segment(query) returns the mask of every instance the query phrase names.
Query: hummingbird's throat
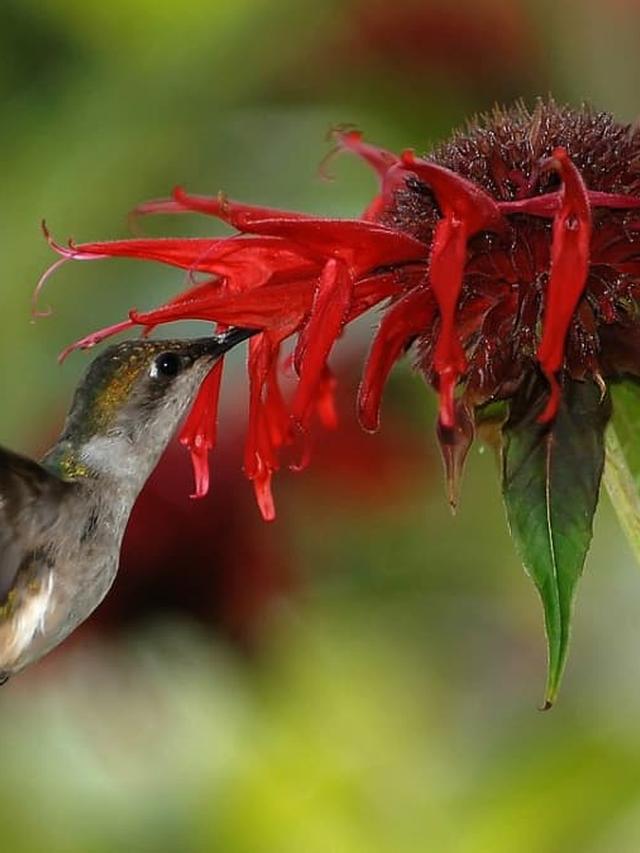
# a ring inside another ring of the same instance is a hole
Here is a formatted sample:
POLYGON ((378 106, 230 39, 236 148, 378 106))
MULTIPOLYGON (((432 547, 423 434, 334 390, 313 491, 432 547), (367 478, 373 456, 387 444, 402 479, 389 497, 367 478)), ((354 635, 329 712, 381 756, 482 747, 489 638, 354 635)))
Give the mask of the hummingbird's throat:
POLYGON ((65 440, 57 443, 45 456, 41 461, 44 467, 64 480, 69 482, 90 477, 94 474, 83 459, 80 451, 69 441, 65 440))

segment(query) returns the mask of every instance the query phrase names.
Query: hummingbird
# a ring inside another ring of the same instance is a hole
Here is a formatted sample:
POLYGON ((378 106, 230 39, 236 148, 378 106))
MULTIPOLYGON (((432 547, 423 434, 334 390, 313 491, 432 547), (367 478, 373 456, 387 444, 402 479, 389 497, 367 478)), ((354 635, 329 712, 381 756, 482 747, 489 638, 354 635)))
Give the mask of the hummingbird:
POLYGON ((213 364, 231 348, 256 333, 257 329, 232 328, 224 334, 191 340, 127 341, 108 348, 92 362, 76 389, 60 438, 39 462, 0 447, 0 684, 59 645, 100 604, 116 577, 122 539, 134 503, 213 364))

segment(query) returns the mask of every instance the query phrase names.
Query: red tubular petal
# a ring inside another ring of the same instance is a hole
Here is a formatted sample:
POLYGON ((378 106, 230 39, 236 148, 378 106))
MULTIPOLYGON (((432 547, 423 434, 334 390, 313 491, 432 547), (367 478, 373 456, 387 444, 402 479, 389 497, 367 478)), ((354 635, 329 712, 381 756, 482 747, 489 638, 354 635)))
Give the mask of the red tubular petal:
POLYGON ((271 285, 231 295, 205 284, 157 309, 146 312, 131 312, 131 320, 142 325, 154 325, 181 320, 201 320, 257 328, 269 328, 275 330, 287 330, 290 335, 308 311, 312 303, 315 279, 308 279, 271 285))
POLYGON ((67 246, 62 245, 53 239, 44 221, 42 223, 42 229, 49 246, 58 254, 63 258, 69 260, 91 260, 109 257, 109 255, 94 249, 94 246, 98 246, 102 244, 76 244, 70 239, 67 246))
POLYGON ((322 163, 324 168, 330 159, 342 150, 348 150, 360 157, 376 172, 380 180, 381 192, 369 203, 361 218, 368 221, 375 221, 384 210, 394 189, 406 180, 406 171, 401 166, 399 157, 388 150, 363 142, 362 132, 354 129, 344 131, 338 130, 333 134, 337 146, 322 163))
MULTIPOLYGON (((500 201, 496 204, 503 215, 518 213, 549 218, 554 217, 561 206, 563 195, 560 191, 546 193, 539 196, 511 201, 500 201)), ((591 207, 605 207, 611 209, 634 209, 640 207, 640 198, 626 195, 589 190, 585 190, 591 207)))
POLYGON ((589 268, 589 252, 591 232, 591 213, 588 194, 580 173, 563 148, 555 150, 549 165, 560 173, 563 182, 561 206, 554 219, 551 255, 551 266, 543 324, 543 333, 537 353, 537 358, 551 386, 551 396, 545 409, 540 417, 540 422, 547 422, 556 415, 559 395, 555 374, 561 369, 564 359, 564 349, 567 332, 577 306, 585 287, 589 268))
POLYGON ((373 198, 373 199, 367 206, 361 214, 361 218, 366 221, 375 221, 381 217, 387 204, 387 200, 384 195, 380 194, 373 198))
POLYGON ((203 497, 208 493, 210 476, 209 465, 209 453, 215 446, 217 434, 217 414, 224 359, 220 358, 214 365, 202 384, 195 402, 190 411, 181 431, 179 440, 190 451, 194 475, 195 491, 190 497, 195 498, 203 497))
POLYGON ((391 202, 394 192, 406 185, 407 175, 406 167, 399 161, 389 167, 384 176, 382 182, 381 191, 368 205, 363 214, 362 219, 369 221, 377 221, 385 211, 391 202))
POLYGON ((340 257, 351 266, 354 276, 366 273, 371 269, 379 266, 425 259, 427 249, 423 243, 403 233, 378 223, 355 220, 344 220, 316 218, 226 201, 224 207, 224 215, 221 203, 215 203, 220 210, 220 216, 243 233, 283 239, 285 247, 298 252, 299 256, 321 263, 328 257, 340 257))
MULTIPOLYGON (((378 274, 356 281, 354 285, 351 304, 347 318, 347 323, 349 323, 385 299, 398 294, 400 286, 394 272, 389 274, 378 274)), ((426 270, 421 270, 419 281, 423 281, 426 276, 426 270)))
POLYGON ((456 425, 455 416, 456 409, 454 395, 455 389, 460 373, 455 367, 447 365, 439 371, 438 376, 439 383, 438 387, 439 397, 439 426, 443 429, 454 429, 456 425))
POLYGON ((273 442, 284 441, 282 422, 274 424, 274 413, 281 417, 280 399, 274 396, 272 387, 270 400, 267 404, 264 399, 264 391, 276 366, 278 347, 265 333, 250 339, 248 368, 250 381, 249 426, 245 448, 245 473, 253 482, 256 498, 264 520, 272 520, 275 516, 275 509, 271 489, 272 472, 279 468, 277 456, 277 447, 273 442))
POLYGON ((208 494, 210 482, 209 453, 209 449, 206 445, 203 440, 196 440, 194 444, 187 449, 189 449, 194 479, 194 491, 188 496, 192 499, 200 499, 208 494))
POLYGON ((276 514, 271 484, 272 478, 272 470, 262 466, 252 479, 255 496, 262 518, 266 521, 274 521, 276 514))
POLYGON ((199 261, 211 257, 217 243, 228 241, 217 241, 207 238, 186 238, 174 239, 150 238, 77 244, 64 249, 65 256, 71 259, 80 260, 92 258, 125 257, 129 258, 156 261, 186 269, 194 269, 207 271, 206 265, 201 266, 199 261))
POLYGON ((468 235, 463 223, 452 218, 441 219, 435 230, 430 269, 430 281, 440 312, 441 323, 434 354, 434 368, 439 378, 440 411, 439 416, 441 427, 452 428, 455 424, 454 391, 459 375, 465 372, 467 365, 466 358, 455 327, 457 304, 462 285, 463 272, 466 259, 466 247, 468 235))
POLYGON ((426 248, 423 243, 403 233, 377 223, 360 220, 342 220, 318 218, 296 213, 234 202, 223 197, 215 198, 189 195, 176 188, 174 195, 175 200, 191 209, 215 215, 244 233, 284 239, 288 248, 295 243, 301 256, 321 262, 328 257, 341 257, 351 266, 355 277, 377 266, 406 262, 425 258, 426 248))
POLYGON ((427 329, 433 321, 436 305, 432 296, 425 287, 410 293, 392 306, 386 313, 374 340, 366 363, 362 381, 358 395, 358 415, 361 425, 369 431, 375 431, 379 425, 379 415, 382 393, 388 376, 395 362, 400 358, 411 338, 427 329))
POLYGON ((245 287, 260 286, 273 271, 308 271, 314 267, 299 251, 295 245, 276 238, 266 238, 236 237, 219 239, 203 238, 170 239, 166 238, 140 239, 79 244, 59 250, 66 258, 80 260, 97 258, 118 257, 155 261, 187 270, 222 275, 241 275, 245 287))
POLYGON ((440 425, 445 428, 451 428, 455 425, 454 391, 458 378, 466 370, 466 358, 455 329, 455 314, 461 289, 466 256, 467 240, 481 230, 504 231, 507 227, 496 201, 480 187, 448 169, 429 161, 416 158, 412 152, 407 151, 402 154, 402 164, 433 190, 443 215, 435 231, 430 261, 430 281, 441 313, 441 326, 435 350, 434 366, 439 378, 440 410, 440 425))
POLYGON ((326 364, 319 382, 316 397, 316 407, 321 424, 328 429, 336 429, 338 425, 338 417, 336 407, 335 395, 337 384, 336 377, 326 364))
POLYGON ((70 353, 79 349, 89 349, 111 336, 118 334, 134 326, 134 321, 130 319, 112 325, 92 333, 69 345, 59 354, 58 358, 59 362, 63 362, 70 353))
POLYGON ((503 215, 518 213, 544 217, 553 217, 561 205, 561 192, 545 193, 539 196, 511 201, 502 201, 497 203, 499 209, 503 215))
POLYGON ((278 377, 279 362, 278 364, 280 346, 274 344, 271 365, 266 381, 266 391, 264 401, 264 408, 270 440, 273 447, 278 449, 292 442, 292 421, 281 390, 278 377))
POLYGON ((336 151, 345 150, 351 151, 364 160, 378 175, 382 182, 390 167, 400 162, 398 156, 385 149, 363 142, 363 134, 359 131, 354 129, 345 131, 338 131, 333 134, 336 142, 336 151))
POLYGON ((261 417, 263 402, 263 391, 271 366, 272 352, 267 336, 263 333, 250 339, 248 351, 249 397, 249 425, 246 444, 244 465, 247 476, 251 478, 257 473, 262 441, 260 433, 262 428, 261 417))
POLYGON ((604 207, 612 209, 634 209, 640 207, 640 198, 628 195, 587 190, 587 196, 592 207, 604 207))
POLYGON ((402 295, 424 285, 428 272, 428 265, 424 264, 413 264, 409 267, 396 269, 389 273, 380 273, 358 279, 354 285, 352 301, 347 319, 348 324, 386 298, 402 295))
POLYGON ((554 372, 544 372, 549 383, 550 389, 549 397, 545 408, 538 419, 540 423, 547 423, 553 419, 557 412, 561 396, 561 391, 559 383, 554 372))
POLYGON ((410 150, 402 153, 402 162, 405 168, 411 171, 431 188, 445 217, 452 215, 463 220, 469 237, 482 230, 504 231, 506 225, 497 202, 479 186, 454 172, 433 162, 418 158, 410 150))
POLYGON ((331 348, 342 330, 349 308, 353 286, 351 277, 345 264, 335 259, 331 259, 326 263, 319 280, 309 320, 304 333, 305 349, 300 361, 300 380, 293 400, 292 411, 294 418, 304 425, 307 421, 331 348))
POLYGON ((140 216, 162 214, 183 214, 191 212, 184 205, 172 198, 161 198, 157 199, 151 199, 136 206, 131 212, 131 216, 135 217, 140 216))
POLYGON ((181 187, 177 187, 173 190, 172 197, 175 204, 180 206, 183 210, 202 213, 216 217, 241 231, 250 231, 247 226, 267 220, 304 220, 312 217, 303 213, 240 203, 227 198, 224 193, 220 193, 216 196, 193 195, 188 193, 181 187))

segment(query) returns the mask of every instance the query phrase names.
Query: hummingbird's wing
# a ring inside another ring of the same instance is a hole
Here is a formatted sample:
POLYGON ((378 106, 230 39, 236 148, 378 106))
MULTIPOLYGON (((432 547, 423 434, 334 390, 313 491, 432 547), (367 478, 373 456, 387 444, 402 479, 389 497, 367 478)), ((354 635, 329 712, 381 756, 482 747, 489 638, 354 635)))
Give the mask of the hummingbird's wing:
POLYGON ((72 485, 63 481, 33 460, 0 447, 0 606, 4 603, 21 569, 37 560, 47 561, 53 557, 46 553, 46 544, 59 515, 62 498, 72 485))

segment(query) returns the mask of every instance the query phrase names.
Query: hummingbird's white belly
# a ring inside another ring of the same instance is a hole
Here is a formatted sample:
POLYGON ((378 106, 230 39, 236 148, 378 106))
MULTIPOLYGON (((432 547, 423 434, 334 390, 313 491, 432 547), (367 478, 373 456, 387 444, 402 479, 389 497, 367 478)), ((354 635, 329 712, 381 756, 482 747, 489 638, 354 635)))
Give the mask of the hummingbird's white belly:
POLYGON ((7 621, 3 627, 3 632, 6 636, 3 645, 3 665, 15 663, 25 650, 33 641, 37 634, 44 632, 45 622, 50 607, 54 584, 54 574, 51 570, 39 584, 40 589, 26 600, 24 606, 19 609, 11 619, 7 621))
POLYGON ((78 577, 70 578, 56 566, 31 587, 23 587, 19 595, 19 604, 10 615, 0 621, 0 674, 9 674, 17 672, 41 657, 64 640, 73 630, 91 614, 105 596, 116 574, 118 562, 117 557, 110 556, 106 561, 92 564, 92 571, 78 577))

